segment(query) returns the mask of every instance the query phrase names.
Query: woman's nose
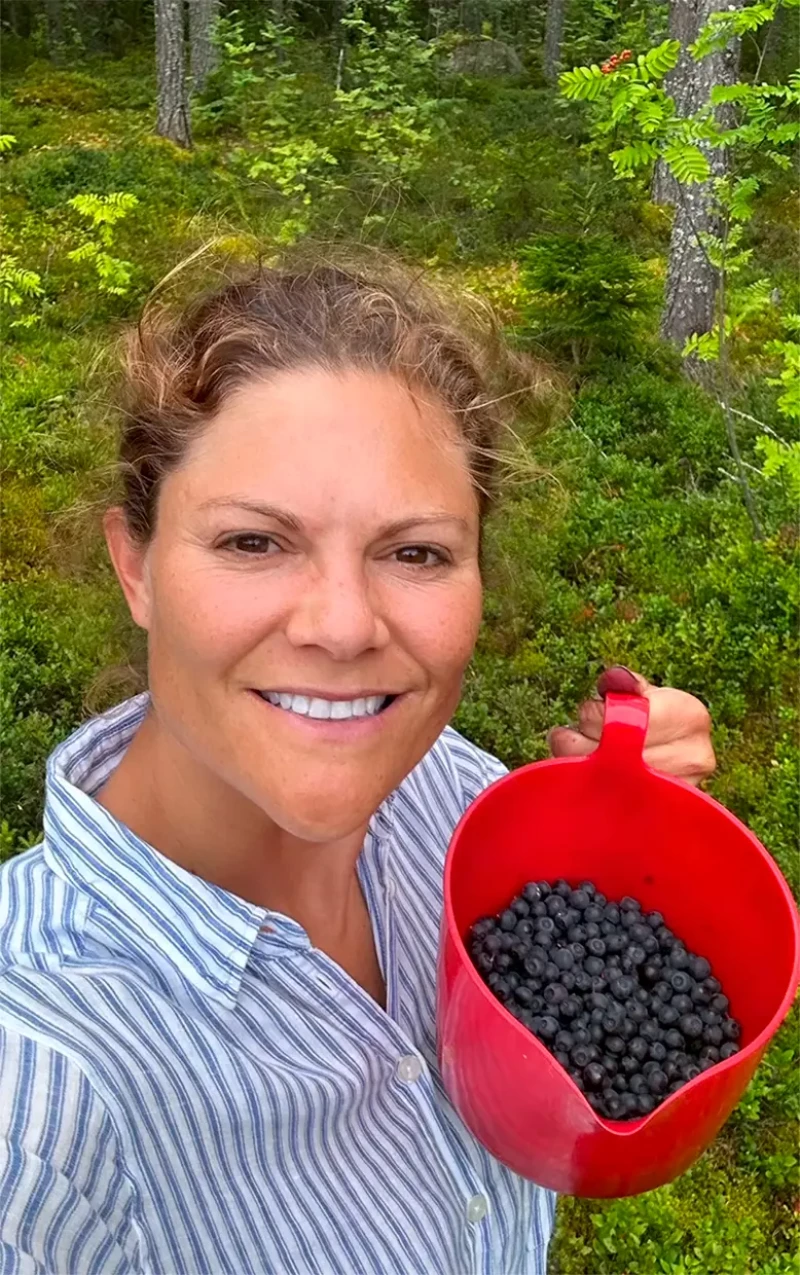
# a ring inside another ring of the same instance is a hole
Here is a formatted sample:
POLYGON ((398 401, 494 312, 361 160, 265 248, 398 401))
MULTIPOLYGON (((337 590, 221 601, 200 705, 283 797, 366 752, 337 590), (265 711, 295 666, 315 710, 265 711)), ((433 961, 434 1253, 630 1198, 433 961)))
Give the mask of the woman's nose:
POLYGON ((317 646, 327 651, 336 660, 352 660, 367 650, 382 649, 390 639, 388 627, 377 611, 363 564, 343 568, 340 563, 334 570, 320 567, 308 573, 286 626, 287 637, 294 646, 317 646))

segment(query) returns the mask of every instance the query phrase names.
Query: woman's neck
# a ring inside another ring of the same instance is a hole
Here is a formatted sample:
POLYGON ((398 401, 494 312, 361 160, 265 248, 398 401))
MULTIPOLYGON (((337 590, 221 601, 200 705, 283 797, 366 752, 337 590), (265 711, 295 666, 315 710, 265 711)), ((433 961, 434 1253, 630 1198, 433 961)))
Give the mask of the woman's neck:
POLYGON ((313 943, 333 956, 337 950, 344 952, 356 931, 362 932, 365 908, 355 869, 366 832, 366 826, 330 844, 306 842, 276 825, 265 812, 190 755, 181 744, 162 729, 151 711, 143 722, 120 763, 96 798, 98 802, 142 839, 191 872, 259 906, 288 915, 305 928, 313 943))

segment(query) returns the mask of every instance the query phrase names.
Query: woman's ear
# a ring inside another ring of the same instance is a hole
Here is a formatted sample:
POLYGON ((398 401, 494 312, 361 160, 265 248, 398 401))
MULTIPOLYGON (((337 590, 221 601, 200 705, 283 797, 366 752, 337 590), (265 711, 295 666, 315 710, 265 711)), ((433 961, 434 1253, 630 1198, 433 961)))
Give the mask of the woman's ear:
POLYGON ((132 538, 122 508, 116 507, 107 510, 103 520, 103 528, 110 557, 134 621, 141 628, 149 631, 151 610, 151 594, 149 577, 147 548, 142 546, 132 538))

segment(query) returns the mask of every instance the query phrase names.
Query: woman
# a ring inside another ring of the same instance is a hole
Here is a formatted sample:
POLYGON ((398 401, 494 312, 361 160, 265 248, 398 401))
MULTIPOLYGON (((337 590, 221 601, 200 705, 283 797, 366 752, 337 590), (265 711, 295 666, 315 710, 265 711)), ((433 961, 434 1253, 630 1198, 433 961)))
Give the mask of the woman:
MULTIPOLYGON (((130 394, 121 439, 122 502, 104 520, 108 548, 133 618, 148 633, 149 691, 77 730, 49 759, 44 844, 6 864, 0 877, 0 1270, 6 1275, 199 1274, 544 1272, 555 1198, 494 1161, 460 1124, 443 1091, 435 1063, 434 987, 443 859, 452 830, 464 809, 505 767, 450 729, 481 613, 480 530, 488 505, 500 421, 481 353, 417 292, 323 265, 299 271, 269 271, 201 300, 171 327, 141 332, 129 371, 130 394)), ((647 757, 656 767, 699 780, 714 768, 706 712, 696 700, 616 671, 651 698, 647 757)), ((599 736, 601 705, 582 707, 579 728, 553 731, 550 746, 559 755, 589 753, 599 736)))

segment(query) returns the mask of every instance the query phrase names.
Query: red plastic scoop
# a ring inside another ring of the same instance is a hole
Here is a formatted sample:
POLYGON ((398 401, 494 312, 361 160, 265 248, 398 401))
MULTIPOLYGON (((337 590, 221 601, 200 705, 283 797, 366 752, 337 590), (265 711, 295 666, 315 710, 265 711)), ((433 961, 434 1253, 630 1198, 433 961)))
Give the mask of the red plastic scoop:
POLYGON ((446 861, 438 991, 438 1050, 444 1085, 461 1118, 488 1150, 516 1172, 558 1192, 593 1197, 624 1196, 654 1189, 684 1172, 712 1140, 740 1098, 792 1002, 800 977, 800 920, 791 893, 773 859, 752 833, 713 799, 681 781, 656 773, 641 757, 649 714, 645 698, 608 694, 601 744, 591 757, 552 760, 529 765, 497 781, 470 806, 455 830, 446 861), (709 958, 742 1030, 740 1053, 696 1077, 644 1118, 619 1123, 601 1118, 546 1048, 496 1000, 473 966, 463 941, 470 927, 480 916, 500 910, 527 881, 561 877, 575 884, 589 878, 611 899, 634 895, 645 909, 663 912, 666 924, 694 951, 709 958))

